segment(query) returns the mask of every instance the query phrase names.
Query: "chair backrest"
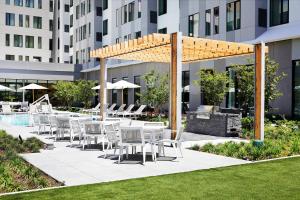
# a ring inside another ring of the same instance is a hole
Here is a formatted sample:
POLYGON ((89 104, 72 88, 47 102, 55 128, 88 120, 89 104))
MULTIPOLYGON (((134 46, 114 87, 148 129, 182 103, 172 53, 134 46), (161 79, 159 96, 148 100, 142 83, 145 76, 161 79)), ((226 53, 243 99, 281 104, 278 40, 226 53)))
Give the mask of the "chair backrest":
POLYGON ((104 124, 105 133, 108 140, 109 141, 117 141, 118 139, 117 135, 117 131, 115 129, 113 124, 106 124, 105 126, 104 124))
POLYGON ((179 130, 178 129, 176 135, 175 139, 176 141, 180 141, 182 138, 183 133, 184 129, 183 127, 180 127, 179 130))
POLYGON ((100 109, 101 103, 99 103, 93 108, 97 110, 100 109))
POLYGON ((50 123, 52 127, 57 127, 57 120, 55 115, 51 115, 50 118, 50 123))
POLYGON ((123 143, 136 143, 145 144, 144 134, 143 129, 142 127, 120 127, 120 142, 123 143))
POLYGON ((144 126, 164 126, 164 122, 144 122, 144 126))
POLYGON ((11 113, 11 106, 8 104, 2 104, 2 112, 5 113, 11 113))
POLYGON ((49 115, 44 114, 40 114, 38 115, 39 117, 39 123, 42 124, 50 124, 50 120, 49 115))
POLYGON ((33 124, 35 125, 39 125, 40 123, 40 121, 39 114, 32 114, 33 124))
POLYGON ((21 108, 28 108, 29 106, 28 105, 28 101, 23 101, 25 102, 21 102, 21 108))
POLYGON ((118 108, 117 112, 121 112, 125 110, 124 109, 126 105, 127 104, 123 104, 118 108))
POLYGON ((116 105, 116 103, 115 103, 113 104, 112 104, 108 110, 111 111, 113 111, 116 105))
POLYGON ((78 119, 73 119, 71 120, 70 121, 70 127, 71 131, 74 135, 79 134, 77 135, 82 135, 82 132, 80 124, 78 119))
POLYGON ((135 111, 135 114, 141 114, 142 112, 146 107, 146 105, 142 105, 138 108, 139 109, 135 111))
POLYGON ((70 128, 70 119, 69 117, 65 117, 59 116, 55 119, 57 119, 57 128, 70 128))
POLYGON ((126 110, 125 112, 129 112, 133 109, 134 105, 135 104, 130 104, 126 110))
POLYGON ((87 121, 84 125, 85 134, 101 134, 101 124, 99 123, 95 123, 92 121, 88 122, 87 121))

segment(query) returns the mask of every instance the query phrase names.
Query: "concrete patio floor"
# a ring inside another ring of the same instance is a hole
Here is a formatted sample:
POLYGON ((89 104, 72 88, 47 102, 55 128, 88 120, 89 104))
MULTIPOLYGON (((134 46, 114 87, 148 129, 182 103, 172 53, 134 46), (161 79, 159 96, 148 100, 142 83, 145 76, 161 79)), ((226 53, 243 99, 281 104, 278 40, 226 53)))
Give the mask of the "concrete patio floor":
MULTIPOLYGON (((104 182, 159 175, 176 173, 197 170, 221 167, 249 163, 247 161, 216 155, 184 149, 183 154, 184 158, 180 158, 176 159, 174 150, 170 147, 166 147, 166 157, 159 157, 157 162, 153 162, 150 155, 147 156, 147 161, 144 166, 139 163, 142 159, 141 155, 134 156, 130 155, 128 160, 121 161, 121 164, 117 164, 117 156, 113 156, 113 150, 108 151, 109 157, 103 158, 104 152, 98 149, 92 149, 82 150, 77 141, 71 146, 68 141, 62 141, 54 142, 52 138, 48 135, 38 135, 33 132, 33 127, 23 127, 10 125, 0 122, 0 129, 4 129, 10 134, 17 137, 21 134, 21 138, 36 137, 48 144, 53 144, 55 148, 52 150, 43 150, 39 153, 21 154, 23 158, 57 180, 64 183, 69 186, 104 182)), ((234 138, 226 138, 202 135, 190 133, 184 133, 184 146, 189 147, 195 144, 202 144, 210 142, 216 143, 220 143, 231 140, 241 141, 240 139, 234 138)), ((137 121, 133 123, 141 123, 137 121)), ((150 151, 150 147, 146 150, 150 151)))

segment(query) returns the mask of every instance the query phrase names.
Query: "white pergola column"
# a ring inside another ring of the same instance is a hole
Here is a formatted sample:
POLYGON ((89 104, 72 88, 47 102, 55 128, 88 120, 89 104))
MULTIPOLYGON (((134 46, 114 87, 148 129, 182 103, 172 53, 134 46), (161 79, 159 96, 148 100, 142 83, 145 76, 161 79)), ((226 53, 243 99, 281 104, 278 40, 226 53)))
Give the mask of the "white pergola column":
MULTIPOLYGON (((171 54, 170 75, 170 90, 169 101, 170 105, 169 110, 169 116, 170 128, 173 130, 178 130, 181 126, 182 108, 181 92, 182 94, 182 34, 181 32, 171 33, 171 54)), ((172 132, 171 138, 172 136, 173 140, 176 136, 176 132, 172 132)))

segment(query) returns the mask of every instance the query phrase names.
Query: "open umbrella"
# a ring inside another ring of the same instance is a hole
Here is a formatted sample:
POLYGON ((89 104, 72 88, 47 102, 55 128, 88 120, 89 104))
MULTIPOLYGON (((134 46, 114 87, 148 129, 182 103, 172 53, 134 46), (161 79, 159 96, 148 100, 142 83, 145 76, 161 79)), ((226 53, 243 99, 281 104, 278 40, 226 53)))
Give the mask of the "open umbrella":
MULTIPOLYGON (((107 88, 105 89, 114 89, 113 84, 111 82, 107 82, 107 88)), ((98 90, 102 87, 99 85, 92 88, 94 90, 98 90)))
POLYGON ((129 88, 127 89, 134 88, 140 88, 140 86, 129 82, 124 80, 121 80, 117 82, 113 84, 112 84, 114 88, 112 89, 121 89, 122 91, 122 105, 123 103, 123 90, 129 88))
POLYGON ((9 91, 14 92, 16 91, 8 87, 1 85, 0 86, 0 91, 9 91))
POLYGON ((33 100, 34 103, 34 90, 38 90, 49 89, 47 88, 42 86, 32 83, 28 85, 20 88, 18 89, 23 90, 32 90, 33 100))

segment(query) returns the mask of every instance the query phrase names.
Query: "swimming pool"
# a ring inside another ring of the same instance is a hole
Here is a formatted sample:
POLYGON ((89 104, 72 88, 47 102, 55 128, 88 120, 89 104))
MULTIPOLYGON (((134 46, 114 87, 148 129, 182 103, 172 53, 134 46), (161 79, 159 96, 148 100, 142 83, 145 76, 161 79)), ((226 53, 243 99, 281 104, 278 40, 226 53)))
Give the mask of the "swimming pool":
POLYGON ((0 115, 0 121, 2 121, 12 125, 19 126, 29 126, 29 115, 27 114, 9 114, 7 115, 0 115))

